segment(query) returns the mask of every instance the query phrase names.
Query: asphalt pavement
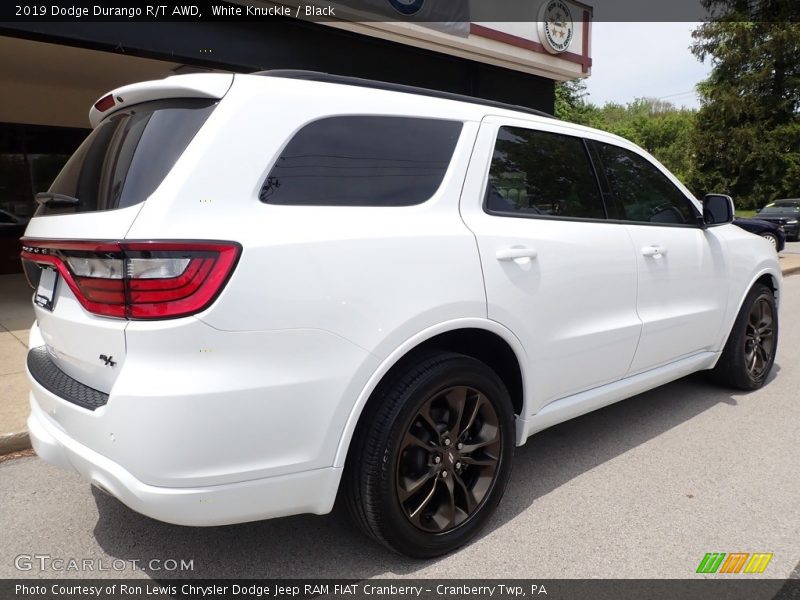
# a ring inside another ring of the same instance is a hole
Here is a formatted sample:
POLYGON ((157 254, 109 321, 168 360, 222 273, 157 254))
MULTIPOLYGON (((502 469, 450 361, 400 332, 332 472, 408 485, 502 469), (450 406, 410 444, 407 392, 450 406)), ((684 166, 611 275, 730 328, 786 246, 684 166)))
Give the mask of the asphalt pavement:
POLYGON ((509 488, 494 518, 476 541, 447 557, 420 562, 395 555, 358 534, 338 507, 330 516, 301 516, 227 527, 191 528, 163 524, 139 515, 90 486, 75 474, 46 465, 35 456, 0 462, 0 578, 25 577, 236 577, 427 578, 436 577, 617 578, 691 578, 707 552, 769 552, 775 555, 762 576, 773 578, 800 577, 800 432, 800 274, 786 278, 782 305, 779 353, 769 383, 752 394, 719 389, 697 374, 544 431, 517 450, 515 468, 509 488), (68 571, 52 569, 57 559, 88 560, 94 571, 68 571), (171 570, 171 561, 191 563, 192 570, 171 570))

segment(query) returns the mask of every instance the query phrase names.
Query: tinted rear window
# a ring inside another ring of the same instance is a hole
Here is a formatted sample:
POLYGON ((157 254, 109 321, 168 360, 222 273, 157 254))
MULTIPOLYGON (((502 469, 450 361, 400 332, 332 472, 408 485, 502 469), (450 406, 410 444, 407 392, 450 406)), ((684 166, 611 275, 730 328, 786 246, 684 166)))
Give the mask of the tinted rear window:
POLYGON ((262 201, 273 204, 298 205, 378 206, 404 206, 418 204, 428 200, 439 188, 449 164, 462 127, 462 122, 432 119, 373 116, 344 116, 327 118, 310 123, 301 129, 285 147, 266 179, 259 196, 262 201))
POLYGON ((216 106, 216 101, 201 99, 147 101, 114 114, 97 126, 76 151, 56 178, 48 191, 77 198, 80 202, 75 206, 68 207, 40 205, 36 215, 88 212, 128 207, 144 201, 157 188, 216 106))

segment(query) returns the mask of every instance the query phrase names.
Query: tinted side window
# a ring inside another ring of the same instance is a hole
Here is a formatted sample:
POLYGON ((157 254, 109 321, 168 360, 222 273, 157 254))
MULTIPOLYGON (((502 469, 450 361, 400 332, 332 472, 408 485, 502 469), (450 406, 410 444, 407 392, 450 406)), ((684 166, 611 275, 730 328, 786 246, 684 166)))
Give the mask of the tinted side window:
POLYGON ((51 185, 50 191, 78 198, 80 204, 70 207, 56 207, 41 204, 36 215, 94 211, 128 207, 144 201, 159 186, 216 106, 215 101, 196 99, 177 99, 145 102, 120 111, 101 122, 78 148, 51 185))
POLYGON ((488 211, 559 217, 606 218, 597 182, 581 138, 515 127, 502 127, 499 131, 492 160, 487 188, 486 205, 488 211))
POLYGON ((652 164, 637 154, 617 146, 592 141, 593 153, 597 167, 605 178, 611 193, 605 196, 610 219, 665 224, 696 224, 696 214, 687 198, 665 175, 652 164))
POLYGON ((376 206, 404 206, 418 204, 428 200, 440 186, 451 159, 462 128, 461 122, 432 119, 373 116, 344 116, 327 118, 310 123, 300 130, 285 147, 266 179, 259 196, 262 201, 274 204, 299 205, 376 206))

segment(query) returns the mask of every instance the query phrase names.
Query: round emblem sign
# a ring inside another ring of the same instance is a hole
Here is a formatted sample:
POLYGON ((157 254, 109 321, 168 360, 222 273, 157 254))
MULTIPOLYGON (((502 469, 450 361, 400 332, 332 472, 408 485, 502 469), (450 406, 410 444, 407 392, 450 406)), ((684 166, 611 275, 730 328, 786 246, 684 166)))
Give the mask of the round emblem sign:
POLYGON ((418 12, 422 7, 425 0, 388 0, 392 7, 400 13, 406 15, 412 15, 418 12))
POLYGON ((563 52, 568 49, 574 33, 574 24, 569 7, 561 0, 546 0, 539 11, 538 26, 540 40, 547 51, 554 54, 563 52))

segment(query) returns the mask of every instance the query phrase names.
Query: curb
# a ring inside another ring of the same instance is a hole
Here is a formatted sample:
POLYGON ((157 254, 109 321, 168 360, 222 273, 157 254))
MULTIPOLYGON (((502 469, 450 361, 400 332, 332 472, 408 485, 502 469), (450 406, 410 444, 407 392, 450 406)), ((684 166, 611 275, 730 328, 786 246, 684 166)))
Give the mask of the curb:
POLYGON ((793 274, 800 273, 800 265, 796 265, 796 266, 789 267, 785 269, 782 269, 782 273, 784 277, 788 276, 793 274))
POLYGON ((9 454, 11 453, 30 449, 31 445, 28 433, 26 430, 25 432, 5 434, 0 435, 0 455, 9 454))
MULTIPOLYGON (((31 445, 28 432, 23 432, 0 435, 0 455, 9 454, 11 453, 30 449, 31 445)), ((782 273, 784 277, 792 274, 800 273, 800 264, 782 269, 782 273)))

